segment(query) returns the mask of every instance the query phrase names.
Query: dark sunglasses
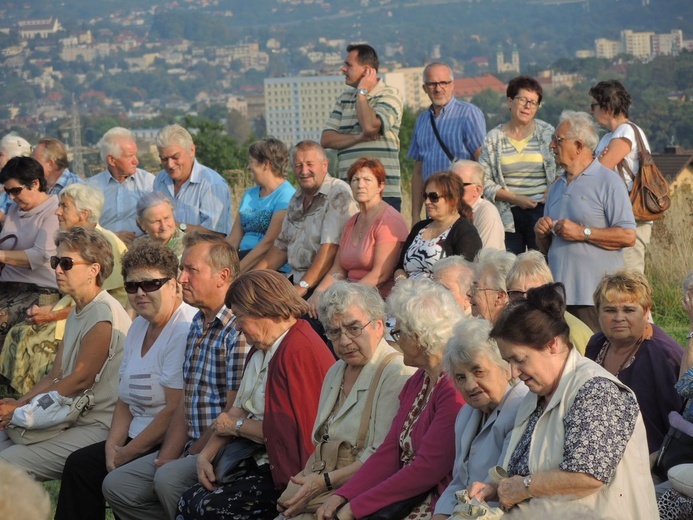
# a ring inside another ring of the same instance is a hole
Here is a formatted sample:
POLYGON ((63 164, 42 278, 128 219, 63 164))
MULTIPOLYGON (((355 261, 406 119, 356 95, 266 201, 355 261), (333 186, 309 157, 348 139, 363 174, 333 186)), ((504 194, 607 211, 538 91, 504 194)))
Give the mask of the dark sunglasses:
POLYGON ((72 269, 76 265, 89 265, 93 263, 88 261, 75 261, 70 257, 66 257, 50 256, 50 264, 51 268, 55 270, 59 266, 64 271, 68 271, 72 269))
POLYGON ((165 277, 165 278, 137 281, 138 282, 133 281, 125 282, 124 286, 126 293, 131 294, 137 293, 140 288, 146 293, 154 292, 158 290, 167 282, 172 278, 170 277, 165 277))
POLYGON ((21 186, 12 188, 5 188, 5 191, 9 196, 16 197, 25 189, 29 188, 28 187, 24 185, 21 186))
POLYGON ((442 198, 444 198, 444 195, 440 195, 436 192, 424 192, 423 197, 424 195, 424 200, 429 199, 432 203, 436 203, 442 198))

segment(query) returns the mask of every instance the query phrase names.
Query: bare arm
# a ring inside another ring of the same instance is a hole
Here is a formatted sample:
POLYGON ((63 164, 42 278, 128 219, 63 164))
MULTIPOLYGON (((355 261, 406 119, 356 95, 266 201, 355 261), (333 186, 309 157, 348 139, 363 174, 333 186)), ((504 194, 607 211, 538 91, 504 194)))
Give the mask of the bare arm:
POLYGON ((228 242, 238 251, 240 244, 244 234, 240 220, 240 214, 234 222, 232 228, 231 232, 227 239, 228 242))
MULTIPOLYGON (((198 231, 202 233, 210 233, 221 237, 226 238, 225 234, 204 227, 199 225, 190 224, 186 223, 187 226, 186 233, 192 231, 198 231)), ((177 221, 176 226, 180 225, 177 221)))
POLYGON ((249 272, 258 263, 273 246, 275 240, 281 231, 284 219, 287 212, 286 210, 279 210, 274 213, 264 237, 240 262, 241 273, 249 272))
POLYGON ((497 201, 498 200, 510 203, 523 209, 531 209, 536 207, 538 203, 537 201, 529 197, 522 195, 517 195, 512 191, 505 188, 500 188, 496 193, 495 197, 497 201))
POLYGON ((411 183, 412 203, 412 220, 411 224, 412 226, 421 220, 421 211, 423 204, 423 167, 421 161, 416 161, 413 167, 411 183))
POLYGON ((473 157, 475 161, 478 161, 480 156, 482 147, 481 146, 475 150, 473 154, 473 157))
POLYGON ((0 263, 26 269, 30 269, 31 267, 27 254, 23 251, 16 251, 0 250, 0 263))
POLYGON ((363 133, 353 134, 340 133, 333 130, 324 130, 322 134, 320 143, 323 148, 328 148, 336 150, 342 150, 350 148, 366 139, 363 133))
MULTIPOLYGON (((624 247, 629 247, 634 245, 636 240, 636 234, 634 229, 626 229, 618 227, 612 227, 610 228, 591 228, 592 232, 589 241, 592 244, 607 250, 618 250, 624 247)), ((585 237, 584 233, 585 227, 566 219, 555 221, 554 230, 555 234, 569 241, 585 241, 585 237)))
POLYGON ((532 476, 531 484, 528 491, 524 484, 522 476, 515 476, 501 481, 498 487, 498 496, 501 504, 507 508, 511 507, 533 497, 571 496, 577 499, 591 495, 601 487, 603 483, 590 475, 583 473, 568 472, 558 469, 537 473, 532 476))
POLYGON ((547 254, 552 241, 552 234, 553 222, 550 217, 544 216, 539 219, 535 225, 534 229, 536 241, 540 251, 545 255, 547 254))
POLYGON ((123 231, 115 232, 116 236, 127 245, 129 246, 134 239, 136 238, 136 234, 134 232, 126 230, 121 230, 123 231))
MULTIPOLYGON (((302 281, 306 281, 312 288, 323 278, 332 265, 335 257, 339 248, 338 244, 326 243, 321 245, 311 265, 302 278, 302 281)), ((308 291, 296 285, 296 288, 302 297, 308 291)))
POLYGON ((105 445, 106 467, 109 472, 119 466, 115 462, 118 449, 124 446, 128 436, 129 428, 133 417, 129 410, 128 405, 119 398, 116 403, 111 425, 105 445))
POLYGON ((119 449, 115 459, 115 466, 117 467, 137 458, 159 445, 163 440, 169 427, 172 418, 180 399, 183 390, 164 387, 164 391, 166 403, 164 409, 159 412, 144 430, 125 446, 119 449))
POLYGON ((365 275, 359 282, 360 284, 376 286, 389 280, 397 263, 402 245, 400 242, 387 242, 385 243, 377 243, 374 252, 373 266, 372 270, 365 275))
POLYGON ((265 256, 257 262, 253 269, 267 269, 276 270, 278 269, 287 262, 287 252, 280 249, 273 245, 265 256))
POLYGON ((631 142, 625 138, 615 138, 610 140, 607 147, 598 158, 600 163, 609 169, 614 170, 620 161, 622 160, 630 153, 632 146, 631 142))

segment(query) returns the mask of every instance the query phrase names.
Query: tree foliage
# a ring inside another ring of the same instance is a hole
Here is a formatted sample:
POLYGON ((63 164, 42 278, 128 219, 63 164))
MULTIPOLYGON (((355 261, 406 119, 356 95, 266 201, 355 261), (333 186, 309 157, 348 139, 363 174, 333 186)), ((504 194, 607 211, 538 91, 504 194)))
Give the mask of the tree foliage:
POLYGON ((231 170, 243 170, 247 164, 247 147, 249 143, 240 143, 228 135, 223 124, 199 117, 186 116, 182 124, 191 131, 196 147, 196 157, 203 164, 224 175, 231 170), (193 129, 197 130, 196 134, 193 129))

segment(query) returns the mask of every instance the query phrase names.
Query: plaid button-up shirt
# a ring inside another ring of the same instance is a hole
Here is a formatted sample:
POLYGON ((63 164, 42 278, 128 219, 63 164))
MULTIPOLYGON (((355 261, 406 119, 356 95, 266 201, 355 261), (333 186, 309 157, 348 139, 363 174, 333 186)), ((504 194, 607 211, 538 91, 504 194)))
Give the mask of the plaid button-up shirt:
POLYGON ((230 309, 223 305, 213 321, 205 326, 202 312, 198 312, 192 321, 188 336, 186 354, 183 368, 184 376, 185 417, 189 438, 197 441, 226 406, 226 392, 230 390, 238 390, 245 365, 245 361, 250 348, 243 336, 235 329, 235 317, 230 309))

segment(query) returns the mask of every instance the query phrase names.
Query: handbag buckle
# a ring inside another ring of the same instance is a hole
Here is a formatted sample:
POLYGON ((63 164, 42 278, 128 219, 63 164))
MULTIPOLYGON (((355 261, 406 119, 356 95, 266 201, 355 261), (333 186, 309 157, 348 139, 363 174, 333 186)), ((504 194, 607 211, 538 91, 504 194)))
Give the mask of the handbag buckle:
POLYGON ((319 460, 321 461, 316 461, 312 463, 311 468, 313 472, 322 472, 325 468, 327 463, 323 460, 319 460))

